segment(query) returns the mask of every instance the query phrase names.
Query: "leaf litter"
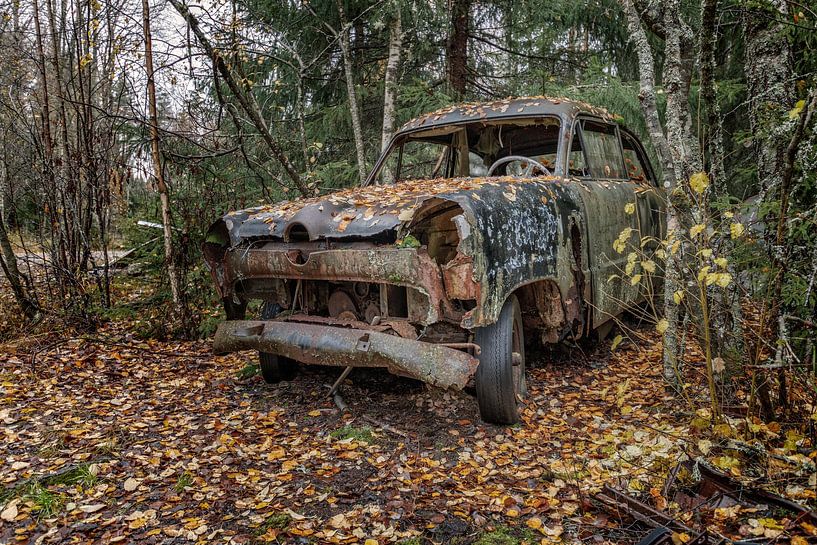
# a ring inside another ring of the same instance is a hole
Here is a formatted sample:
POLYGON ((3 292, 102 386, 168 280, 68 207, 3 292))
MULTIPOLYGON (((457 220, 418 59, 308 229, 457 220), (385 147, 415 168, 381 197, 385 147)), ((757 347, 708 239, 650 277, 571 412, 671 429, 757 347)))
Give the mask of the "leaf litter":
MULTIPOLYGON (((599 508, 593 496, 610 484, 666 508, 660 485, 676 462, 703 454, 741 474, 749 465, 736 453, 730 461, 721 439, 699 426, 706 409, 695 409, 664 393, 658 340, 648 338, 639 349, 622 342, 612 354, 607 343, 589 356, 544 354, 528 369, 528 395, 519 425, 505 428, 483 424, 470 393, 441 391, 376 370, 355 370, 343 388, 351 412, 342 414, 325 394, 338 370, 308 368, 292 382, 270 387, 258 377, 241 381, 236 376, 252 359, 251 353, 213 357, 206 342, 136 342, 114 325, 101 333, 110 344, 72 340, 39 355, 34 370, 20 347, 0 352, 2 454, 0 469, 0 542, 153 543, 413 543, 480 542, 509 530, 519 543, 568 543, 591 538, 598 542, 616 542, 609 530, 622 524, 599 508), (406 433, 399 436, 360 417, 368 413, 406 433), (63 475, 94 466, 93 477, 74 479, 63 475)), ((779 521, 752 518, 741 524, 749 535, 778 532, 779 521)), ((792 489, 809 501, 807 486, 792 489)))

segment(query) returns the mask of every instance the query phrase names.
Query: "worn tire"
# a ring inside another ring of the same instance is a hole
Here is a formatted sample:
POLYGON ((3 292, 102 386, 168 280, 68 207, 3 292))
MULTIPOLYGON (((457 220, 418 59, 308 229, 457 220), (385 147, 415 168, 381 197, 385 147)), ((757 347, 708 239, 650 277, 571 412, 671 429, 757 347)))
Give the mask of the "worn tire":
MULTIPOLYGON (((284 381, 292 380, 297 375, 298 369, 298 364, 296 361, 286 357, 270 353, 259 351, 259 367, 264 381, 270 384, 274 384, 284 381)), ((261 306, 260 320, 270 320, 280 313, 282 309, 277 303, 266 302, 261 306)))
POLYGON ((475 342, 480 346, 479 365, 475 377, 476 394, 481 416, 484 421, 495 424, 508 425, 518 422, 519 418, 518 406, 519 399, 525 396, 525 360, 521 310, 516 296, 511 295, 505 303, 498 319, 494 324, 475 330, 475 342), (520 354, 518 369, 514 370, 513 357, 514 350, 520 354))

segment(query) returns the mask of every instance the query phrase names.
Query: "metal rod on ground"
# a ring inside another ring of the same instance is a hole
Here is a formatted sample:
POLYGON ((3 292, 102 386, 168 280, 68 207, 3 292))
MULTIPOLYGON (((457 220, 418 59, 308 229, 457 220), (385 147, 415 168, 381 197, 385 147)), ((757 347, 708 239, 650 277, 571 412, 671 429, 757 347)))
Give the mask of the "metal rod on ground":
POLYGON ((330 397, 334 396, 334 395, 340 386, 342 382, 346 379, 351 372, 353 368, 352 366, 347 366, 339 377, 335 382, 330 389, 329 394, 330 397))

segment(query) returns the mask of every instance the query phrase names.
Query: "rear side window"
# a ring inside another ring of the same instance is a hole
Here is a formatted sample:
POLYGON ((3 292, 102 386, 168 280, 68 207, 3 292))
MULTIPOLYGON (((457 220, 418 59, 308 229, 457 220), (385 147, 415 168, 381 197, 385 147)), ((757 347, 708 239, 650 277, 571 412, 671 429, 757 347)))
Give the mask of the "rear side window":
POLYGON ((647 159, 643 154, 643 151, 632 136, 622 131, 621 133, 622 145, 624 152, 624 157, 629 179, 636 182, 647 182, 654 183, 647 159))
POLYGON ((617 132, 615 125, 609 125, 587 121, 581 123, 585 156, 591 176, 598 178, 629 179, 624 169, 624 162, 617 132))

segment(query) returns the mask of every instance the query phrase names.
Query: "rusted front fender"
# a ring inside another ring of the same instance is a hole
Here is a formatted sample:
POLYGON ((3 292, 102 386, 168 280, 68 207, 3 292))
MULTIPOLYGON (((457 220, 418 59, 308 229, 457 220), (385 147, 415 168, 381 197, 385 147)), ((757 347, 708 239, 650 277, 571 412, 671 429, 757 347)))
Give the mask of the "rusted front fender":
POLYGON ((476 358, 462 351, 438 345, 399 337, 379 332, 337 327, 282 322, 238 320, 225 322, 219 325, 214 340, 213 352, 220 354, 244 350, 258 350, 284 356, 305 363, 333 366, 374 367, 388 368, 394 374, 409 376, 438 387, 462 389, 473 375, 479 363, 476 358))

